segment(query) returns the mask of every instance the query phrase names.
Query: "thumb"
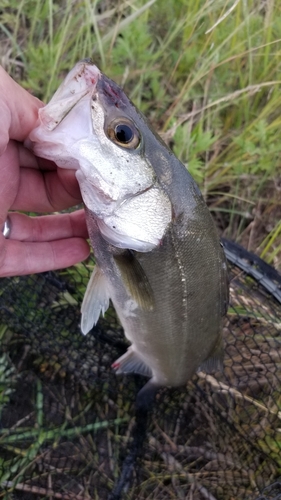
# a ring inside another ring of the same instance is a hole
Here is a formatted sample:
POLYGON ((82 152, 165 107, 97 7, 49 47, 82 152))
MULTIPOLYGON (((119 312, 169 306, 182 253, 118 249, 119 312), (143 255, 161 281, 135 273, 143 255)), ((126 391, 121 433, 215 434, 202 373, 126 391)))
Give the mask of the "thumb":
POLYGON ((2 102, 2 97, 0 97, 0 121, 1 125, 0 140, 0 155, 1 157, 4 153, 6 149, 7 145, 9 141, 9 131, 11 120, 11 115, 9 110, 5 102, 2 102))
POLYGON ((6 141, 7 145, 7 138, 23 142, 30 132, 36 125, 38 117, 38 109, 43 106, 42 102, 33 96, 19 85, 6 73, 4 69, 0 66, 0 121, 2 129, 1 133, 2 137, 0 141, 0 149, 6 141))

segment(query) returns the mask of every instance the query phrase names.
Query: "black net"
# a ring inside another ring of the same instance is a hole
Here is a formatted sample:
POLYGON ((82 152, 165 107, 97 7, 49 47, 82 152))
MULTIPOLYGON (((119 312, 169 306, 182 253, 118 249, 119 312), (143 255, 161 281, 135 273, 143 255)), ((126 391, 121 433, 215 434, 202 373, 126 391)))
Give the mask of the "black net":
POLYGON ((126 350, 127 345, 113 310, 109 310, 94 329, 84 338, 80 332, 80 305, 93 265, 92 260, 63 271, 1 280, 0 301, 0 335, 1 341, 0 364, 0 498, 11 499, 141 499, 233 500, 237 499, 258 500, 281 499, 281 385, 281 276, 261 260, 226 241, 230 280, 230 304, 224 327, 225 358, 224 373, 206 374, 200 371, 185 388, 161 390, 151 411, 135 409, 136 395, 146 380, 139 376, 116 376, 111 369, 111 363, 126 350))

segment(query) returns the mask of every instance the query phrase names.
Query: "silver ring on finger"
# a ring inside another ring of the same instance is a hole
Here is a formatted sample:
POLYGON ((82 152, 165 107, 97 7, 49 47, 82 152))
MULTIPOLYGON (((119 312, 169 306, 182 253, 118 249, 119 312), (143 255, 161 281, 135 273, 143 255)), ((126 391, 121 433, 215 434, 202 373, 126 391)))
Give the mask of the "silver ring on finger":
POLYGON ((2 233, 3 235, 6 239, 9 238, 11 231, 11 223, 9 215, 4 223, 2 230, 2 233))

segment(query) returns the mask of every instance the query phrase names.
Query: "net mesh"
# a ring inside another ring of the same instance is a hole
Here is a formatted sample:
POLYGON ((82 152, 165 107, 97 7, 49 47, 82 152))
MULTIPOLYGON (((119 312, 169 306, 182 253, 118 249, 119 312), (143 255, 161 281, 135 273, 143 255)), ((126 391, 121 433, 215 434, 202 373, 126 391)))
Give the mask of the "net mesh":
POLYGON ((2 279, 0 294, 0 498, 11 499, 145 499, 231 500, 236 499, 259 500, 281 499, 281 451, 281 343, 280 296, 281 278, 276 271, 256 257, 237 246, 224 242, 229 263, 230 303, 223 330, 225 349, 224 372, 209 374, 198 372, 185 388, 161 390, 151 411, 135 409, 136 394, 146 381, 140 376, 115 376, 110 364, 128 348, 112 307, 87 336, 82 336, 79 327, 81 301, 94 264, 93 258, 70 269, 31 276, 2 279))

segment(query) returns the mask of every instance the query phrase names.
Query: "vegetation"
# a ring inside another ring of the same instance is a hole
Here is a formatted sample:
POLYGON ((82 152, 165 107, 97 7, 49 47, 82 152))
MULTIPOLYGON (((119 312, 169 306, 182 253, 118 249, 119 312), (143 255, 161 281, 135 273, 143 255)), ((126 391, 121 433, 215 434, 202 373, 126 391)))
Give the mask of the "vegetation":
POLYGON ((188 167, 200 186, 224 236, 234 239, 280 268, 281 264, 280 182, 280 123, 281 96, 280 92, 281 4, 274 1, 240 0, 179 0, 118 0, 64 0, 60 2, 53 0, 2 0, 0 16, 0 62, 11 75, 31 92, 45 101, 51 97, 66 73, 79 59, 92 57, 101 70, 120 84, 135 103, 148 117, 177 155, 188 167))

